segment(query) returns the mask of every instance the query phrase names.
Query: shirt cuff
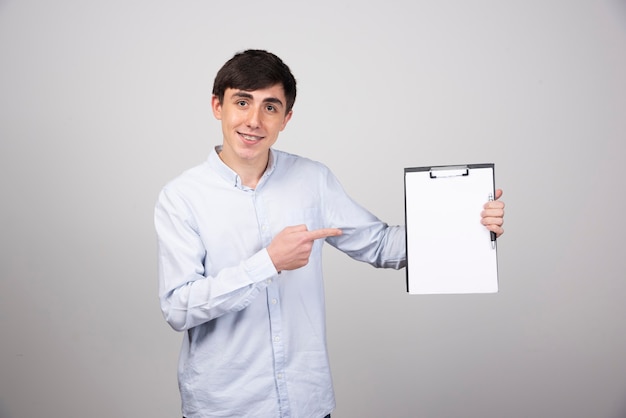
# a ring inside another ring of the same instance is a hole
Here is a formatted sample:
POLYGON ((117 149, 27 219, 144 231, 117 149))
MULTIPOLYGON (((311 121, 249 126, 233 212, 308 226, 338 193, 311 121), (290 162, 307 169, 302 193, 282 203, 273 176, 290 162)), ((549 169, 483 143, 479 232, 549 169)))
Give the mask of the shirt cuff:
POLYGON ((253 282, 256 283, 269 279, 277 275, 278 273, 266 249, 263 249, 255 254, 244 262, 244 268, 253 282))

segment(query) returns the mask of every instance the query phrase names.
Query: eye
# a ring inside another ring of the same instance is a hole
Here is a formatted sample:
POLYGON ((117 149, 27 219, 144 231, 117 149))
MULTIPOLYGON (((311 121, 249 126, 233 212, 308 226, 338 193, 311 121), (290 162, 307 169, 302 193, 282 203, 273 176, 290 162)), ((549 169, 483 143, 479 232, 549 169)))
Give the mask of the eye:
POLYGON ((270 112, 274 112, 276 111, 276 107, 274 105, 270 104, 269 103, 266 107, 266 109, 270 112))
POLYGON ((247 104, 248 103, 244 100, 240 100, 236 102, 237 106, 240 107, 245 107, 247 104))

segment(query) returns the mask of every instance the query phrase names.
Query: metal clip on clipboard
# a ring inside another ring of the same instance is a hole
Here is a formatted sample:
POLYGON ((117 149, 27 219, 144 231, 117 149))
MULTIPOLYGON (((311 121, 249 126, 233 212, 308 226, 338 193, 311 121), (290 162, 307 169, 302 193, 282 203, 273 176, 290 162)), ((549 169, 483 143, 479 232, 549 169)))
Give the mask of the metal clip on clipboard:
POLYGON ((469 166, 441 166, 439 167, 431 167, 429 174, 431 179, 440 178, 454 177, 461 176, 469 176, 469 166))

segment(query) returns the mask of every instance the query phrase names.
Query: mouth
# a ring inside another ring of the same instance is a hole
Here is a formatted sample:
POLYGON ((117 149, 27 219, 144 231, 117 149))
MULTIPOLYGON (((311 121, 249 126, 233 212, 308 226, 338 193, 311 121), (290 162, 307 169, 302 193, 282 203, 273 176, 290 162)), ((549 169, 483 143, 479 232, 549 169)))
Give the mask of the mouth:
POLYGON ((243 138, 246 141, 252 142, 256 142, 261 140, 265 137, 261 136, 253 135, 241 133, 242 132, 238 132, 238 133, 242 139, 243 138))

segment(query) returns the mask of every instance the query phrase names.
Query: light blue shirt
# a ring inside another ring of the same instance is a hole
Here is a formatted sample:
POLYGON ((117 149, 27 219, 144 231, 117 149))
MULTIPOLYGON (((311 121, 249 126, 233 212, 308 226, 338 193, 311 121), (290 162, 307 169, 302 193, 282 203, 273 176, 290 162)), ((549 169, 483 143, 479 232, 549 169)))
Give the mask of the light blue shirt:
POLYGON ((400 268, 406 264, 405 227, 388 226, 352 200, 328 168, 318 162, 271 149, 268 167, 255 190, 243 186, 238 175, 220 160, 217 147, 204 163, 185 172, 164 186, 155 208, 155 224, 158 238, 159 292, 161 307, 166 320, 175 330, 186 331, 180 355, 178 375, 184 415, 189 418, 210 417, 321 418, 331 412, 335 403, 326 345, 324 288, 322 274, 322 240, 315 241, 309 263, 297 270, 277 272, 266 249, 274 236, 287 226, 306 224, 309 230, 327 227, 342 228, 343 235, 324 240, 354 258, 377 267, 400 268))

